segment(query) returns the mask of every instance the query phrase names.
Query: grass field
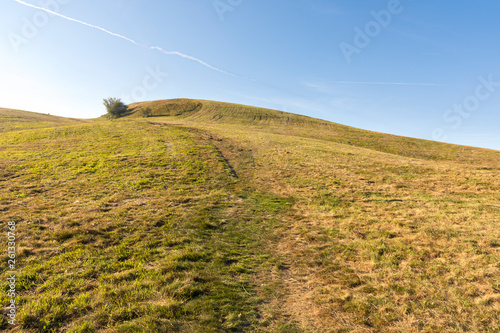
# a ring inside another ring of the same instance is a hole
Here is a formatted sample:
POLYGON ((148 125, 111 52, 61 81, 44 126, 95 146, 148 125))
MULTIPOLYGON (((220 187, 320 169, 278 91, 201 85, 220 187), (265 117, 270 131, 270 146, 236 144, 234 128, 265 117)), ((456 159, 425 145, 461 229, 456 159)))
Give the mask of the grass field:
POLYGON ((24 111, 0 108, 0 133, 19 130, 52 127, 83 123, 83 120, 66 118, 24 111))
MULTIPOLYGON (((8 221, 17 221, 18 238, 18 326, 8 326, 6 316, 0 316, 0 328, 7 332, 429 332, 500 332, 500 152, 445 144, 371 132, 301 116, 276 111, 209 101, 176 100, 134 104, 132 114, 124 119, 86 122, 42 117, 37 120, 13 121, 27 115, 17 111, 0 112, 0 213, 4 234, 8 221), (140 118, 140 109, 150 107, 154 117, 140 118)), ((7 292, 0 294, 0 303, 8 304, 7 292)), ((4 266, 8 259, 4 250, 0 259, 4 266)))

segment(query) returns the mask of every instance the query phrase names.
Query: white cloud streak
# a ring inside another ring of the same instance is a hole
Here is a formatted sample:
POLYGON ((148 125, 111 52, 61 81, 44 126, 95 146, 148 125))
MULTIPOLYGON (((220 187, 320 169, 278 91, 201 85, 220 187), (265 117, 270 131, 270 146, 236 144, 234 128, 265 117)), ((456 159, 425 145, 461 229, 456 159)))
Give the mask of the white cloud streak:
MULTIPOLYGON (((21 0, 12 0, 22 5, 43 11, 50 14, 57 16, 66 20, 78 23, 86 26, 92 28, 99 30, 115 37, 120 38, 138 46, 145 47, 145 46, 128 37, 115 33, 101 27, 84 22, 61 14, 53 11, 46 8, 34 5, 21 0)), ((156 50, 161 52, 167 55, 173 55, 177 56, 193 61, 197 62, 202 65, 210 69, 229 75, 241 78, 244 78, 239 76, 225 71, 210 65, 202 60, 196 58, 182 53, 177 51, 166 51, 158 46, 152 46, 148 49, 156 50)))
POLYGON ((124 36, 112 32, 103 28, 75 19, 68 17, 48 9, 31 4, 20 0, 13 0, 16 2, 25 6, 40 10, 67 20, 81 24, 92 28, 100 30, 106 33, 119 38, 123 39, 136 45, 140 45, 140 44, 133 40, 124 36))
POLYGON ((229 75, 237 77, 244 78, 239 76, 220 69, 210 65, 207 63, 194 57, 175 51, 167 51, 161 48, 156 46, 151 46, 150 49, 159 51, 167 55, 174 55, 190 60, 197 62, 206 67, 219 72, 229 75))
POLYGON ((354 81, 336 81, 332 83, 338 84, 342 84, 363 85, 389 85, 410 86, 441 86, 440 84, 430 83, 416 83, 396 82, 374 82, 354 81))

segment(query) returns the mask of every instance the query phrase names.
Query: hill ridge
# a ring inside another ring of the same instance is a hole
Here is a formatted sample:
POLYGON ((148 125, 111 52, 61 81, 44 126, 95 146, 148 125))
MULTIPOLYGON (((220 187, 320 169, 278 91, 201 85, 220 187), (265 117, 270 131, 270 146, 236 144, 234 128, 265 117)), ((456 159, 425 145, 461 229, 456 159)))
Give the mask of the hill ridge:
POLYGON ((492 164, 500 167, 496 161, 500 160, 500 152, 492 149, 465 146, 389 134, 357 128, 307 116, 269 109, 232 103, 202 100, 184 99, 174 99, 134 103, 129 105, 131 112, 128 117, 141 117, 142 110, 149 108, 153 119, 161 117, 168 117, 169 121, 174 120, 183 123, 206 123, 214 125, 244 125, 254 130, 279 134, 292 135, 313 138, 364 148, 406 157, 430 160, 446 160, 473 163, 479 159, 490 160, 492 164))
POLYGON ((34 112, 5 108, 0 108, 0 133, 23 130, 52 127, 83 123, 88 121, 82 119, 70 118, 34 112))

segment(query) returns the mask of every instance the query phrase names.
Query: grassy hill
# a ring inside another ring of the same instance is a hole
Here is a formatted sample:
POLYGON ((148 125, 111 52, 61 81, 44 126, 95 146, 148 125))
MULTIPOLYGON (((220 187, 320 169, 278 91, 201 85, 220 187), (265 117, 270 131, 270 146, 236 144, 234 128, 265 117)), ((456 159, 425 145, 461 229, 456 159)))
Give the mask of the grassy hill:
POLYGON ((156 101, 130 104, 132 112, 131 117, 141 117, 141 110, 150 108, 154 117, 168 116, 171 121, 206 124, 237 125, 243 125, 248 128, 270 133, 312 138, 355 146, 408 157, 422 158, 432 160, 444 160, 475 163, 479 160, 483 161, 492 161, 499 153, 483 149, 478 149, 470 147, 445 144, 432 141, 410 138, 364 130, 296 114, 249 106, 227 103, 198 100, 179 99, 175 100, 156 101))
POLYGON ((31 112, 1 108, 0 109, 0 133, 19 130, 52 127, 83 123, 83 120, 66 118, 54 116, 31 112))
MULTIPOLYGON (((0 210, 3 231, 8 221, 16 221, 18 237, 18 323, 13 329, 0 315, 0 328, 8 332, 431 332, 500 331, 500 205, 499 152, 381 134, 278 111, 210 101, 173 100, 133 104, 130 116, 119 120, 60 124, 53 120, 37 129, 13 129, 0 135, 0 210), (150 107, 155 117, 141 118, 141 109, 150 107)), ((0 123, 1 128, 14 128, 5 117, 0 123)), ((9 304, 6 292, 0 294, 0 303, 9 304)), ((7 262, 6 250, 0 261, 7 262)))

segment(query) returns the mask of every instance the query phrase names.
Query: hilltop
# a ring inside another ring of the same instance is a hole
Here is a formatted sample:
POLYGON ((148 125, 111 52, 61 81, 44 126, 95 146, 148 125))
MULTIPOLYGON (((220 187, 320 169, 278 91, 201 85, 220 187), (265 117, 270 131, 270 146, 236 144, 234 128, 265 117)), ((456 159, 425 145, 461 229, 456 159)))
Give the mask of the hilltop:
MULTIPOLYGON (((18 327, 9 327, 5 316, 0 316, 0 328, 8 332, 360 332, 425 332, 500 331, 500 178, 500 152, 383 134, 274 110, 210 101, 180 99, 131 104, 129 116, 116 120, 81 121, 13 111, 16 117, 0 119, 0 128, 9 128, 0 137, 0 210, 3 222, 16 221, 19 238, 17 259, 18 327), (142 118, 141 109, 151 108, 152 117, 142 118)), ((0 303, 8 304, 7 294, 2 293, 0 303)))
POLYGON ((136 103, 129 105, 132 111, 129 117, 141 117, 141 109, 151 108, 153 118, 165 116, 174 121, 192 123, 232 125, 243 125, 255 130, 278 134, 312 138, 360 147, 402 156, 420 158, 431 160, 444 160, 464 162, 491 161, 499 152, 471 147, 454 145, 419 139, 392 135, 359 129, 327 121, 290 113, 274 110, 236 104, 201 100, 177 99, 136 103))

